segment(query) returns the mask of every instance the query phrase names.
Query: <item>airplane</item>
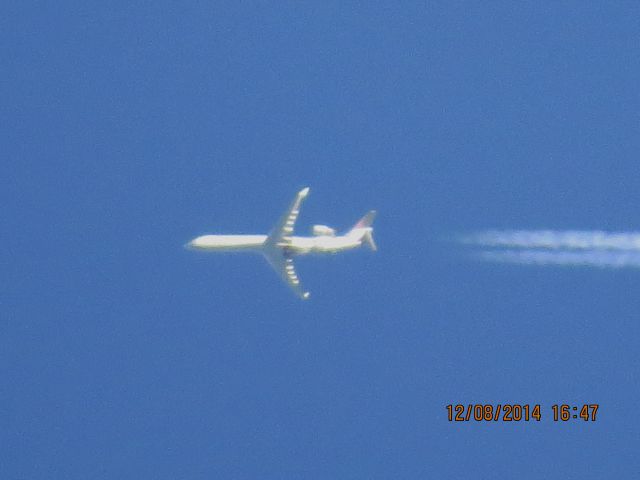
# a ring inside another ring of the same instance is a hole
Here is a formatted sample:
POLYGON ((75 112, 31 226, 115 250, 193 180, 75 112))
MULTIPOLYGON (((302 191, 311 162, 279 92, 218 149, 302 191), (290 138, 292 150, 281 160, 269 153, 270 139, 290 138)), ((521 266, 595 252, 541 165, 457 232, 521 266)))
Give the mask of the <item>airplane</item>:
POLYGON ((309 193, 308 186, 299 191, 290 206, 268 235, 204 235, 196 237, 184 246, 189 249, 213 252, 233 252, 237 251, 261 253, 292 290, 302 299, 309 299, 310 293, 304 290, 296 273, 293 260, 294 256, 310 254, 332 254, 360 247, 365 244, 373 251, 377 250, 373 237, 373 222, 377 211, 371 210, 343 235, 337 235, 335 230, 325 225, 313 225, 311 237, 294 236, 294 226, 299 215, 302 203, 309 193))

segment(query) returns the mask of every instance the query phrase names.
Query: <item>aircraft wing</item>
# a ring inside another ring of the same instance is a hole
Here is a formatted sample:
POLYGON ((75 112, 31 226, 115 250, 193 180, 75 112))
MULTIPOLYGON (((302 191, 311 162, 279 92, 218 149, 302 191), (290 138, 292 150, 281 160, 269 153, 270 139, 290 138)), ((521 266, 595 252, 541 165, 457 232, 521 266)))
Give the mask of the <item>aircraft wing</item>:
POLYGON ((310 294, 303 289, 295 271, 293 260, 291 256, 287 251, 287 244, 291 235, 294 230, 295 223, 299 215, 301 206, 309 191, 308 186, 298 192, 295 198, 285 213, 280 219, 269 234, 265 242, 263 252, 265 257, 270 264, 295 293, 303 299, 307 299, 310 294))
POLYGON ((286 237, 290 236, 293 232, 295 223, 299 215, 302 202, 308 194, 310 188, 306 187, 300 191, 285 213, 274 227, 268 236, 266 243, 268 246, 281 245, 283 241, 286 241, 286 237))
POLYGON ((296 273, 292 258, 286 255, 282 249, 270 248, 264 251, 264 255, 268 262, 296 294, 303 299, 309 299, 310 293, 304 290, 296 273))

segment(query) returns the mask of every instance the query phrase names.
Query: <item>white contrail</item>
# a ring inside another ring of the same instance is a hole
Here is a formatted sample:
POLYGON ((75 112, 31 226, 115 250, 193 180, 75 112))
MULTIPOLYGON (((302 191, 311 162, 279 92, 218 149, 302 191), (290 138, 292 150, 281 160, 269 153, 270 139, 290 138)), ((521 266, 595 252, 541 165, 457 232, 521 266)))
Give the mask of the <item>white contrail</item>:
POLYGON ((531 249, 506 250, 485 250, 475 254, 479 259, 493 262, 548 266, 552 265, 561 266, 578 266, 608 268, 640 268, 640 250, 555 250, 531 249))
POLYGON ((472 254, 481 260, 504 263, 512 263, 532 265, 583 266, 607 268, 640 268, 640 232, 617 232, 569 230, 565 231, 553 230, 488 230, 457 237, 457 242, 480 248, 472 254))
POLYGON ((625 251, 630 252, 640 252, 640 233, 634 232, 575 231, 533 230, 489 230, 457 238, 459 242, 464 244, 495 248, 559 250, 625 251))

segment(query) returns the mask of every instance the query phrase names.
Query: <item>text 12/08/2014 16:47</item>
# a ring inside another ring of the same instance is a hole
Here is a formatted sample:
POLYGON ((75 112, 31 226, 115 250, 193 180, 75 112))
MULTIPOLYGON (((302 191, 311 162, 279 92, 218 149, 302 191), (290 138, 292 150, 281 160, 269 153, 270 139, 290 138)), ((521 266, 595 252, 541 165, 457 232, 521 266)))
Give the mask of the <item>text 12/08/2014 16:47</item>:
MULTIPOLYGON (((497 422, 528 421, 540 421, 543 416, 540 404, 455 404, 446 405, 448 419, 450 422, 479 421, 497 422)), ((552 417, 554 421, 566 422, 572 420, 595 421, 598 410, 600 404, 582 404, 578 405, 562 404, 553 404, 551 408, 552 417)))

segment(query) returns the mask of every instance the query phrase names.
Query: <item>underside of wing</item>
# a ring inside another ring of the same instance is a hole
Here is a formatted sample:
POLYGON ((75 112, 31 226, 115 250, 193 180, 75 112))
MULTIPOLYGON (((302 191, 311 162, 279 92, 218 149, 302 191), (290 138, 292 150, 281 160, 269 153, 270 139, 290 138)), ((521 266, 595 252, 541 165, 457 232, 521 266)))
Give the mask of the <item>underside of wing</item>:
POLYGON ((287 247, 294 230, 295 223, 299 215, 302 203, 308 194, 310 188, 306 187, 298 192, 295 198, 287 210, 269 234, 263 246, 263 253, 268 262, 294 292, 302 299, 307 299, 310 294, 304 290, 296 273, 293 261, 291 255, 287 252, 287 247))
POLYGON ((303 299, 308 299, 311 293, 305 292, 295 271, 294 263, 291 257, 287 256, 284 251, 278 248, 270 248, 264 251, 264 255, 267 260, 274 269, 298 296, 303 299))
POLYGON ((281 245, 285 241, 287 237, 291 236, 294 230, 295 223, 299 215, 302 202, 308 194, 310 188, 306 187, 297 193, 295 198, 285 213, 274 227, 268 236, 266 243, 268 245, 281 245))

